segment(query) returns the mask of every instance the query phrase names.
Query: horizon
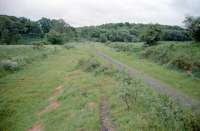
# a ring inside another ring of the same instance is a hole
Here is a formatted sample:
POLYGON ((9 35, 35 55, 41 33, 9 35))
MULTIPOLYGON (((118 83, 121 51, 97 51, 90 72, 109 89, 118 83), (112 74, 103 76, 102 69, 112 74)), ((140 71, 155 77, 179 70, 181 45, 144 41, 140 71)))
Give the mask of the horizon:
POLYGON ((174 25, 183 26, 183 21, 185 16, 189 15, 196 16, 200 15, 199 11, 200 5, 198 0, 161 0, 163 1, 157 0, 152 1, 144 0, 139 1, 133 0, 108 0, 110 1, 102 0, 103 1, 97 0, 96 1, 90 0, 83 0, 85 1, 77 0, 72 1, 60 0, 53 1, 43 0, 44 1, 37 0, 33 1, 29 0, 11 0, 3 1, 5 0, 0 0, 0 14, 5 15, 20 17, 25 17, 31 20, 35 21, 43 17, 54 19, 59 19, 59 18, 63 19, 72 26, 76 27, 91 26, 95 26, 110 23, 123 23, 127 22, 132 23, 140 23, 144 24, 153 23, 158 23, 164 25, 174 25))

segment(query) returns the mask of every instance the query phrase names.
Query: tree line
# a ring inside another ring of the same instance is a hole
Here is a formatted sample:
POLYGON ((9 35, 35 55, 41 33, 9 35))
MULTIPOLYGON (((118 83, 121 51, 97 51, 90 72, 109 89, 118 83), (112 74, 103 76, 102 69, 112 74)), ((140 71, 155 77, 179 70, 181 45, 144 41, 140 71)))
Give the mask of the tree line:
POLYGON ((72 27, 68 24, 62 19, 57 19, 59 20, 54 19, 42 18, 40 20, 36 21, 32 21, 29 19, 22 17, 18 18, 14 16, 12 16, 0 15, 0 43, 3 44, 18 44, 21 39, 28 38, 46 39, 49 43, 54 44, 61 44, 65 42, 65 41, 76 40, 77 36, 76 29, 72 27))
POLYGON ((45 41, 51 44, 62 44, 69 41, 83 41, 112 42, 134 42, 145 41, 146 44, 155 44, 158 40, 165 41, 189 41, 193 39, 199 41, 199 34, 200 17, 186 17, 185 21, 186 29, 179 26, 174 26, 155 24, 145 24, 127 23, 129 22, 121 23, 113 23, 105 24, 97 26, 90 26, 75 28, 66 23, 63 19, 54 19, 42 18, 37 21, 32 21, 29 19, 22 17, 17 18, 13 16, 0 15, 0 44, 25 44, 19 40, 27 38, 33 38, 45 41))

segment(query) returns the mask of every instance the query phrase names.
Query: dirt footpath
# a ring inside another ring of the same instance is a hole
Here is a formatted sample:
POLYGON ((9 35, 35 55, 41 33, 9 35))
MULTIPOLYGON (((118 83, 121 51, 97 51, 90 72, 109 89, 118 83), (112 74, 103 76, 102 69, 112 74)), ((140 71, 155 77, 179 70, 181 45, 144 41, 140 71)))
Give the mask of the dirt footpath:
POLYGON ((127 70, 127 71, 129 75, 142 80, 143 81, 153 89, 154 89, 160 93, 171 97, 172 98, 177 102, 184 106, 192 108, 195 111, 199 111, 200 107, 200 101, 197 100, 192 98, 184 93, 162 82, 145 74, 145 75, 141 73, 137 70, 133 68, 131 68, 124 64, 118 61, 107 55, 99 50, 96 50, 96 54, 105 60, 116 66, 119 70, 127 70))

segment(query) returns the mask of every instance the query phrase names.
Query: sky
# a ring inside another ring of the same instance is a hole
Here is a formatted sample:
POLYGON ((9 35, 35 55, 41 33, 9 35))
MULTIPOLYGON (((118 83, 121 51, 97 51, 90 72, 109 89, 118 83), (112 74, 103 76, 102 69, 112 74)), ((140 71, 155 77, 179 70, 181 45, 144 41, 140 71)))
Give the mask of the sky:
POLYGON ((54 19, 62 18, 68 23, 73 26, 79 26, 98 25, 108 23, 128 22, 133 23, 157 23, 169 25, 183 25, 182 21, 183 21, 185 16, 189 15, 196 16, 200 16, 200 0, 0 0, 0 15, 10 15, 20 17, 26 17, 32 20, 37 20, 43 17, 54 19))

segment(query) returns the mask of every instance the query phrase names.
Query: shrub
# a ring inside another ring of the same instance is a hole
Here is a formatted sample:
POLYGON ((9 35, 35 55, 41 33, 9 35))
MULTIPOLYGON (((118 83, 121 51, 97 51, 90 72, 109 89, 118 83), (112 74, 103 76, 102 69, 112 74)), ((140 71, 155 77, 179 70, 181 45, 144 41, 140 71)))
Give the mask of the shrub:
POLYGON ((83 68, 84 71, 93 71, 97 69, 99 66, 100 68, 101 63, 100 65, 100 61, 99 63, 96 59, 92 58, 86 60, 84 59, 79 60, 78 65, 83 68))
POLYGON ((161 37, 161 30, 159 26, 157 25, 150 25, 143 33, 141 36, 141 40, 145 41, 145 43, 147 46, 151 46, 157 44, 157 41, 159 41, 161 37))
POLYGON ((67 49, 75 48, 75 46, 71 44, 64 44, 64 48, 67 49))
POLYGON ((167 65, 167 66, 182 70, 188 72, 186 73, 192 76, 199 77, 200 69, 200 60, 199 62, 200 56, 200 47, 194 44, 189 44, 187 43, 183 44, 179 43, 181 44, 163 44, 156 46, 149 47, 142 51, 140 54, 142 57, 151 59, 158 63, 167 65))
POLYGON ((132 78, 126 73, 122 73, 118 74, 120 75, 120 80, 121 78, 120 83, 121 83, 118 89, 118 94, 121 100, 125 103, 126 107, 126 108, 128 111, 136 104, 138 97, 138 95, 140 91, 143 86, 139 80, 136 80, 132 78))
POLYGON ((15 71, 19 69, 19 66, 17 62, 9 60, 2 60, 0 63, 1 67, 3 67, 3 69, 10 71, 15 71))
POLYGON ((130 52, 133 50, 133 46, 131 44, 123 43, 112 43, 107 45, 110 47, 116 49, 116 51, 130 52))
POLYGON ((34 42, 32 43, 33 47, 33 49, 40 49, 45 47, 46 42, 38 41, 40 42, 34 42))
POLYGON ((200 42, 200 17, 195 17, 189 16, 187 17, 186 17, 184 22, 187 28, 190 32, 194 40, 200 42))
POLYGON ((64 44, 63 35, 61 33, 54 31, 50 31, 46 36, 48 42, 50 42, 52 44, 64 44))

